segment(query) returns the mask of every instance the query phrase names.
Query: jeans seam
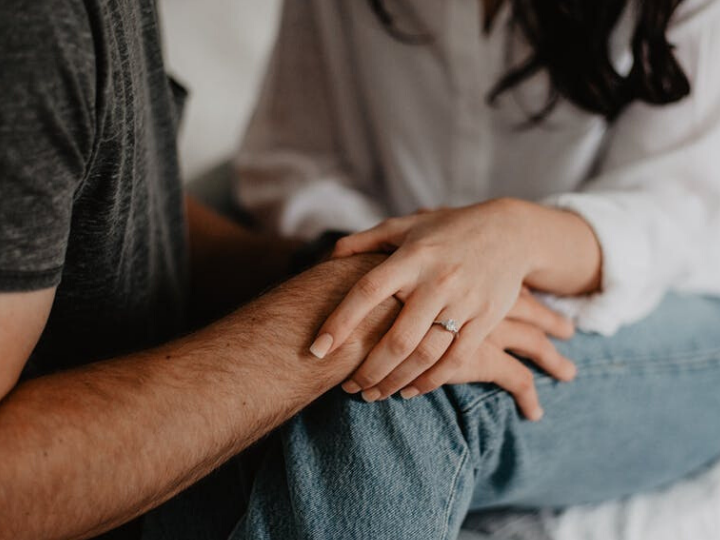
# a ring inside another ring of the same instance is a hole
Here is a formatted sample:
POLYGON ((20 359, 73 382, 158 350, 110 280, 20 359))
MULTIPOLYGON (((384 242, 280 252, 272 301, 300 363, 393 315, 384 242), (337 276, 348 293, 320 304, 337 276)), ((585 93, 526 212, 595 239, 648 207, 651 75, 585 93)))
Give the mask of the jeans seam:
POLYGON ((443 540, 447 540, 450 527, 451 512, 456 498, 457 489, 457 484, 459 480, 460 474, 465 465, 469 454, 469 450, 467 446, 463 444, 463 451, 459 465, 454 474, 452 479, 450 497, 446 506, 444 520, 445 526, 442 535, 443 540))
MULTIPOLYGON (((637 363, 639 359, 650 358, 650 356, 634 357, 619 359, 596 360, 595 362, 608 362, 598 366, 578 369, 577 380, 593 377, 599 377, 605 375, 611 375, 619 370, 629 374, 654 374, 678 369, 683 372, 688 371, 694 371, 711 367, 720 367, 720 348, 697 353, 671 356, 659 361, 637 363)), ((542 384, 556 383, 554 379, 543 373, 535 381, 542 384)))
POLYGON ((501 388, 497 388, 489 392, 478 397, 460 410, 460 413, 464 414, 469 412, 474 409, 482 403, 491 398, 497 397, 499 395, 507 392, 501 388))
POLYGON ((662 361, 658 362, 658 357, 657 353, 631 355, 620 358, 611 358, 603 357, 593 360, 593 362, 604 362, 619 363, 644 361, 648 364, 652 365, 673 363, 682 360, 688 360, 697 359, 701 362, 720 355, 720 348, 716 347, 711 349, 679 352, 675 354, 663 357, 662 361))
MULTIPOLYGON (((666 357, 659 361, 658 360, 636 363, 646 359, 658 358, 657 356, 647 355, 632 356, 620 358, 610 358, 593 360, 593 362, 600 363, 605 362, 601 366, 579 369, 575 381, 611 374, 616 370, 622 369, 626 372, 642 374, 651 374, 678 368, 700 369, 715 365, 720 366, 720 348, 716 348, 697 352, 677 354, 666 357), (677 363, 683 361, 682 365, 677 363)), ((485 401, 498 395, 506 393, 504 389, 498 388, 478 397, 459 410, 465 415, 485 401)), ((556 384, 556 380, 546 374, 542 373, 536 377, 536 384, 556 384)))
MULTIPOLYGON (((511 515, 507 514, 502 517, 507 518, 505 522, 500 525, 497 529, 493 531, 493 537, 499 537, 500 534, 512 533, 513 531, 517 531, 516 525, 527 519, 528 513, 535 516, 539 515, 539 511, 536 509, 529 510, 525 509, 521 509, 519 515, 511 515)), ((484 533, 488 532, 471 526, 467 528, 473 532, 484 533)), ((508 538, 513 538, 515 537, 507 535, 508 538)), ((477 512, 483 512, 481 510, 477 512)))

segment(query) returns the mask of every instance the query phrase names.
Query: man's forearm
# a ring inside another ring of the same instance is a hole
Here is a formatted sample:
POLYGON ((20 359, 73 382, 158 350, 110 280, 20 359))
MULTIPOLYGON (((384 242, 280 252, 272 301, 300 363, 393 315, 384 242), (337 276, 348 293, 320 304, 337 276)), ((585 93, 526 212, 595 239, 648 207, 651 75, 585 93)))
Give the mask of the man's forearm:
POLYGON ((307 353, 312 337, 322 321, 357 278, 377 261, 370 257, 361 264, 356 260, 331 262, 307 272, 264 297, 198 333, 154 350, 23 383, 0 404, 0 538, 83 538, 100 533, 145 512, 197 480, 341 381, 363 358, 373 340, 390 325, 388 318, 394 315, 391 305, 385 304, 347 346, 322 362, 307 353))

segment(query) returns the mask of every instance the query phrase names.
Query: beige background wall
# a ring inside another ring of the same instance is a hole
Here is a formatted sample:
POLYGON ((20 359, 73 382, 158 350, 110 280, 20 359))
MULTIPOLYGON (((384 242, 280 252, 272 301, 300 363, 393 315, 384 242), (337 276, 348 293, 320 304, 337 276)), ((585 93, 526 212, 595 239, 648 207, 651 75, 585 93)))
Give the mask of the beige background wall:
POLYGON ((281 0, 159 0, 159 7, 164 28, 165 54, 170 72, 189 88, 191 95, 187 105, 179 145, 184 178, 189 180, 231 155, 237 146, 252 109, 275 33, 281 0))

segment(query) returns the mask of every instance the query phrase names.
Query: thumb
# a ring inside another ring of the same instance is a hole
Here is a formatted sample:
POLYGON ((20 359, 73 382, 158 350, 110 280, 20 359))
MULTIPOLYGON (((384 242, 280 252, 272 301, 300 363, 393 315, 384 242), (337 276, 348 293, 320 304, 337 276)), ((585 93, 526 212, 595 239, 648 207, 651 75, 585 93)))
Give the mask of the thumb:
POLYGON ((381 252, 385 253, 394 251, 399 245, 406 232, 409 227, 409 222, 402 218, 391 218, 368 230, 353 234, 342 238, 336 243, 335 248, 332 254, 332 258, 339 258, 348 257, 360 253, 377 252, 381 252))

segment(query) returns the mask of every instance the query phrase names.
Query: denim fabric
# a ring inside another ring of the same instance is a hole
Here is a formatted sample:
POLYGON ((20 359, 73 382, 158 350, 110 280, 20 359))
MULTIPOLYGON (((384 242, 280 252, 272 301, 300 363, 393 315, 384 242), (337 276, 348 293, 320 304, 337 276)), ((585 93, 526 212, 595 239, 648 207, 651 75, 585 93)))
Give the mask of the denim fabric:
POLYGON ((491 384, 449 386, 422 398, 406 401, 394 398, 382 403, 366 404, 335 389, 283 427, 282 435, 269 451, 255 481, 247 513, 234 532, 232 539, 436 539, 455 538, 468 511, 504 506, 545 507, 598 501, 664 485, 697 469, 720 455, 720 300, 709 298, 669 296, 651 316, 610 338, 581 334, 557 347, 578 364, 579 374, 575 383, 561 384, 538 372, 536 383, 547 416, 536 425, 521 419, 510 396, 491 384))
POLYGON ((582 333, 557 347, 578 364, 579 374, 573 383, 558 383, 537 371, 536 382, 546 416, 539 424, 523 421, 509 395, 492 384, 450 385, 423 397, 368 404, 335 389, 288 422, 270 442, 253 484, 247 511, 231 535, 231 539, 434 540, 456 538, 468 512, 505 507, 544 508, 605 500, 665 485, 698 469, 720 455, 720 299, 670 295, 651 316, 609 338, 582 333))

